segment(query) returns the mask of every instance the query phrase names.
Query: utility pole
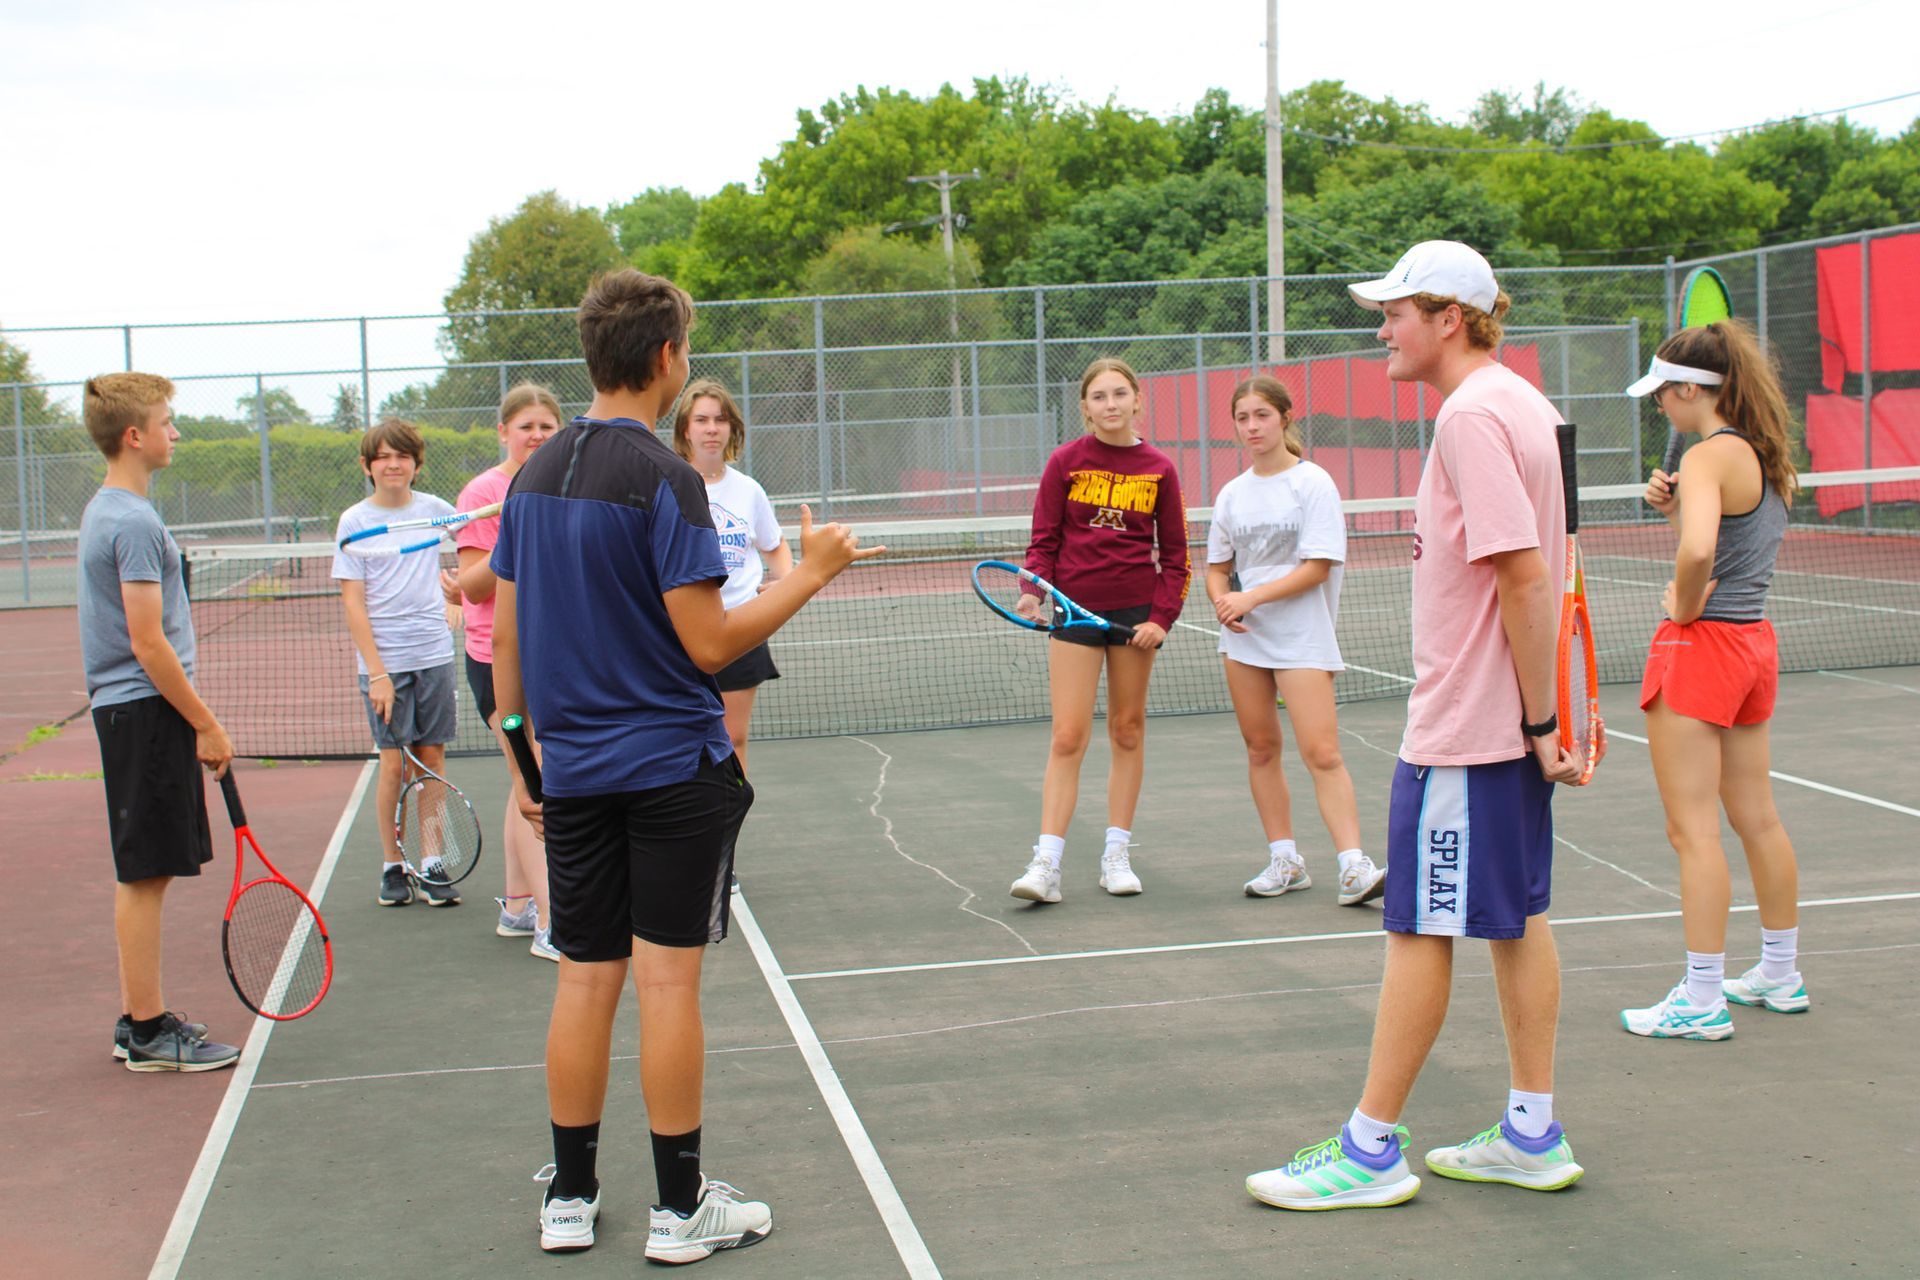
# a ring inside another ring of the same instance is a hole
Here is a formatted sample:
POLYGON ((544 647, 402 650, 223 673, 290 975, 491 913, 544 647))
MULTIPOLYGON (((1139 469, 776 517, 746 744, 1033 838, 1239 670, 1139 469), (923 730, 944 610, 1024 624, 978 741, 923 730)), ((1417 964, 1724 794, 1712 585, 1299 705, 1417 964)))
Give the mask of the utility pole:
POLYGON ((963 182, 977 180, 981 177, 978 169, 962 174, 953 174, 944 168, 934 175, 909 176, 909 184, 933 184, 939 192, 941 203, 940 222, 949 286, 949 326, 952 343, 951 414, 956 431, 963 417, 962 377, 957 310, 957 280, 955 268, 955 234, 956 220, 952 210, 951 195, 953 187, 963 182))
POLYGON ((1266 165, 1267 245, 1269 360, 1277 363, 1285 357, 1283 178, 1283 137, 1279 106, 1278 67, 1278 0, 1267 0, 1266 53, 1266 165))

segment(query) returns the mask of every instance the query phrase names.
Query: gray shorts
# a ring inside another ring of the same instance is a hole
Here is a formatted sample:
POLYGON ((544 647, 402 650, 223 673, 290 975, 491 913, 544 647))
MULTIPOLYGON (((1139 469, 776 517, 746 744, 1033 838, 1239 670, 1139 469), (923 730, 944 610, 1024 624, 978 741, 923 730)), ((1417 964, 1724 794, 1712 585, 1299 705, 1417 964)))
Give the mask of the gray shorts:
POLYGON ((450 743, 456 737, 455 664, 450 660, 442 665, 414 672, 389 672, 395 694, 390 721, 383 721, 368 697, 369 677, 364 674, 359 677, 359 687, 376 747, 383 749, 450 743))

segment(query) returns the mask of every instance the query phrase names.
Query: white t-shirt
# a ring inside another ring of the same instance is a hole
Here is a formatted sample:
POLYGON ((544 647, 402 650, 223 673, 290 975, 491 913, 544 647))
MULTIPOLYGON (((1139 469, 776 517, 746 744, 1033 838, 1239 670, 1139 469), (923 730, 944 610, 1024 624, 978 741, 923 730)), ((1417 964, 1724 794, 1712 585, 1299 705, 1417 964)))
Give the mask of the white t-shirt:
POLYGON ((767 493, 757 481, 729 466, 720 480, 707 485, 710 508, 728 575, 722 587, 723 607, 730 610, 750 601, 757 594, 765 573, 760 552, 769 552, 781 545, 782 533, 767 493))
MULTIPOLYGON (((429 550, 388 558, 363 558, 336 551, 330 576, 337 580, 361 580, 365 582, 367 608, 378 654, 389 673, 420 671, 450 663, 454 657, 453 639, 445 615, 445 601, 440 585, 441 555, 429 550)), ((369 498, 344 511, 337 525, 336 542, 353 532, 379 525, 455 514, 455 507, 433 494, 415 493, 406 508, 376 507, 369 498)), ((390 535, 394 539, 422 540, 426 533, 415 531, 407 535, 390 535)), ((365 660, 355 650, 359 673, 367 674, 365 660)))
POLYGON ((1210 564, 1234 563, 1243 591, 1286 577, 1308 559, 1334 561, 1327 580, 1316 588, 1257 607, 1242 620, 1249 630, 1241 634, 1222 629, 1219 652, 1236 662, 1269 669, 1305 668, 1337 672, 1344 669, 1336 638, 1336 621, 1346 553, 1346 536, 1339 495, 1330 474, 1304 459, 1285 471, 1262 477, 1249 469, 1227 483, 1217 496, 1207 545, 1210 564))

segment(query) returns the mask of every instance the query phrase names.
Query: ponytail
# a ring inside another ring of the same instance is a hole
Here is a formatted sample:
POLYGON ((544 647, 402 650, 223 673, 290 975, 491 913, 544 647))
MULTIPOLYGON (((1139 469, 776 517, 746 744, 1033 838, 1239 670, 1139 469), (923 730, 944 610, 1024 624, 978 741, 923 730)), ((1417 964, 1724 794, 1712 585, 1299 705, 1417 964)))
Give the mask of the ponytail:
POLYGON ((1718 389, 1717 412, 1749 442, 1758 456, 1766 484, 1791 506, 1798 480, 1790 455, 1789 430, 1792 418, 1775 363, 1746 322, 1731 319, 1677 332, 1662 343, 1657 353, 1662 360, 1723 374, 1726 380, 1718 389))

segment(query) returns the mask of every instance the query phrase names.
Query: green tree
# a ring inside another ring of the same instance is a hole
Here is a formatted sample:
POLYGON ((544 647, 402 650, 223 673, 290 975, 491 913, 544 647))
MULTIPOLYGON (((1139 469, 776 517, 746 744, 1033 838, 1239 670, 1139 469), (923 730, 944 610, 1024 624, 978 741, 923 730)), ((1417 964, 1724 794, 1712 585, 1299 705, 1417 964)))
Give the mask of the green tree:
POLYGON ((613 230, 596 210, 574 206, 550 190, 530 195, 510 217, 493 219, 470 243, 460 279, 442 300, 450 316, 438 342, 451 362, 476 363, 572 355, 578 353, 572 317, 471 314, 576 307, 592 276, 624 264, 613 230))
POLYGON ((681 265, 689 249, 702 202, 681 187, 647 189, 626 202, 609 207, 604 214, 621 251, 632 265, 649 273, 677 279, 681 273, 681 265))
POLYGON ((364 429, 366 423, 364 406, 359 385, 344 382, 337 387, 328 424, 338 430, 357 433, 364 429))
POLYGON ((1575 261, 1652 262, 1705 241, 1725 250, 1753 247, 1777 218, 1787 198, 1773 185, 1718 166, 1704 150, 1691 144, 1659 146, 1658 135, 1646 125, 1596 110, 1590 113, 1568 140, 1573 145, 1613 142, 1644 143, 1601 150, 1507 154, 1492 157, 1486 170, 1487 185, 1495 196, 1521 211, 1520 233, 1532 243, 1580 251, 1575 261))
MULTIPOLYGON (((44 387, 36 385, 23 385, 19 393, 21 420, 30 425, 73 422, 73 414, 66 406, 50 400, 44 387)), ((40 380, 26 349, 8 340, 0 330, 0 386, 7 384, 37 384, 40 380)), ((13 391, 0 392, 0 427, 9 438, 14 419, 13 391)), ((10 442, 0 452, 11 454, 13 447, 10 442)))
POLYGON ((1920 215, 1920 119, 1898 138, 1875 147, 1869 154, 1842 163, 1824 194, 1810 208, 1807 220, 1824 234, 1869 229, 1910 220, 1920 215))
POLYGON ((236 399, 237 418, 251 430, 258 419, 256 399, 264 410, 265 421, 270 425, 293 424, 306 424, 312 421, 310 413, 299 404, 290 391, 283 387, 266 387, 262 396, 244 395, 236 399))
POLYGON ((1483 94, 1469 114, 1467 123, 1477 134, 1509 143, 1538 142, 1553 146, 1564 145, 1587 115, 1587 107, 1565 87, 1547 91, 1544 80, 1534 86, 1529 100, 1514 92, 1491 90, 1483 94))
POLYGON ((1778 218, 1777 231, 1783 236, 1816 236, 1830 229, 1817 224, 1811 215, 1814 205, 1835 186, 1840 170, 1850 162, 1869 158, 1880 146, 1873 132, 1840 119, 1832 121, 1787 120, 1723 140, 1715 152, 1716 167, 1770 184, 1785 194, 1787 200, 1778 218))
POLYGON ((1199 175, 1219 163, 1236 172, 1265 179, 1265 120, 1260 109, 1235 106, 1224 89, 1208 88, 1189 114, 1175 117, 1168 123, 1178 145, 1178 165, 1182 171, 1199 175))

